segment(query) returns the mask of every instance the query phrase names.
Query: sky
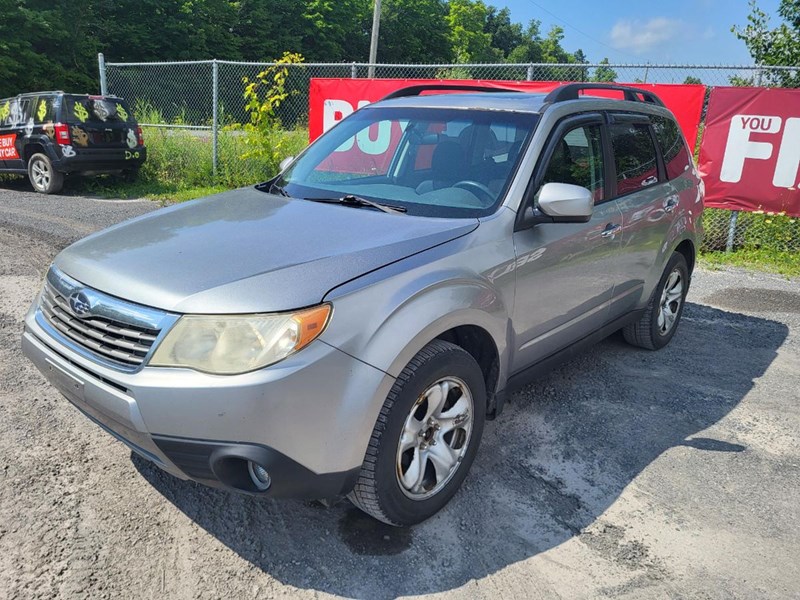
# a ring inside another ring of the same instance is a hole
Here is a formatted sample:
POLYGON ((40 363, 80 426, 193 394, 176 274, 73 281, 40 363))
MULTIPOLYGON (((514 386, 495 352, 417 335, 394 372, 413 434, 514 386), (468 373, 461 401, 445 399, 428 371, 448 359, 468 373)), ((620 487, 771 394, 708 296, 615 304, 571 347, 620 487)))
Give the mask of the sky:
MULTIPOLYGON (((730 30, 733 25, 745 26, 749 12, 748 0, 677 0, 658 2, 643 0, 597 0, 590 2, 583 0, 487 0, 487 4, 510 8, 512 20, 526 24, 531 19, 541 20, 543 36, 554 25, 562 26, 566 35, 562 46, 569 52, 581 48, 591 62, 598 62, 606 56, 613 63, 645 63, 718 64, 749 65, 753 62, 743 42, 739 41, 730 30)), ((781 0, 758 0, 759 7, 772 16, 773 26, 781 22, 776 10, 781 0)))

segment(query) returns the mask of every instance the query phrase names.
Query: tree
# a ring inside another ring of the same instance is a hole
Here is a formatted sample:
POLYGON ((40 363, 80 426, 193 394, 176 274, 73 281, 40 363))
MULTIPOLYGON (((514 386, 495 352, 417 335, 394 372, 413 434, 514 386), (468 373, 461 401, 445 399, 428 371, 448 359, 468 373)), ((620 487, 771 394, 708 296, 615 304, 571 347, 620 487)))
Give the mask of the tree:
POLYGON ((615 82, 617 78, 617 73, 609 65, 609 58, 605 58, 598 63, 603 66, 596 67, 594 74, 593 81, 598 82, 603 82, 608 83, 615 82))
POLYGON ((484 32, 488 18, 489 8, 480 0, 450 0, 448 14, 446 19, 450 30, 450 40, 455 60, 460 63, 497 62, 503 59, 502 52, 496 48, 492 47, 492 34, 484 32))
POLYGON ((369 45, 369 34, 371 26, 372 4, 371 0, 311 0, 305 2, 302 54, 310 61, 336 62, 343 61, 362 61, 368 59, 369 45))
POLYGON ((255 61, 274 60, 284 52, 295 52, 302 48, 304 35, 303 24, 304 2, 300 0, 241 0, 238 7, 237 24, 234 31, 237 36, 241 55, 247 60, 255 61))
POLYGON ((531 20, 528 25, 524 33, 523 42, 511 51, 508 58, 509 62, 516 63, 538 63, 543 62, 543 54, 541 32, 541 22, 537 20, 531 20))
POLYGON ((698 77, 692 76, 687 76, 684 81, 683 83, 686 84, 702 84, 702 82, 698 77))
MULTIPOLYGON (((733 27, 732 32, 744 42, 756 64, 767 66, 796 66, 800 64, 800 0, 782 0, 778 12, 783 21, 777 28, 770 28, 770 17, 758 7, 756 0, 750 0, 751 13, 748 17, 748 24, 743 28, 733 27)), ((761 77, 747 78, 733 78, 732 83, 739 85, 770 84, 785 87, 800 87, 800 74, 796 71, 782 71, 765 69, 761 77)))
POLYGON ((489 6, 487 10, 486 20, 483 31, 491 36, 491 46, 501 51, 504 58, 508 58, 512 51, 519 46, 525 41, 525 36, 523 31, 522 24, 511 22, 510 11, 508 8, 499 9, 493 6, 489 6))
POLYGON ((452 49, 447 20, 448 6, 444 0, 383 0, 378 50, 379 62, 398 63, 450 63, 453 59, 452 49))

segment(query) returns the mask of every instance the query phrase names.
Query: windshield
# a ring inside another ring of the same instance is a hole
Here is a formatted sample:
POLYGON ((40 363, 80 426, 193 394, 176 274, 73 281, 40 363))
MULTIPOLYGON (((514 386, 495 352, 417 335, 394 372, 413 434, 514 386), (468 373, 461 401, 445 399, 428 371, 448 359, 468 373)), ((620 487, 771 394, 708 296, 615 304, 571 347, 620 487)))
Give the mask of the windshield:
POLYGON ((275 183, 286 195, 306 199, 339 198, 352 195, 406 209, 408 214, 441 217, 477 217, 493 213, 502 201, 515 171, 515 167, 538 119, 538 115, 482 110, 378 107, 359 110, 326 133, 303 154, 275 183))

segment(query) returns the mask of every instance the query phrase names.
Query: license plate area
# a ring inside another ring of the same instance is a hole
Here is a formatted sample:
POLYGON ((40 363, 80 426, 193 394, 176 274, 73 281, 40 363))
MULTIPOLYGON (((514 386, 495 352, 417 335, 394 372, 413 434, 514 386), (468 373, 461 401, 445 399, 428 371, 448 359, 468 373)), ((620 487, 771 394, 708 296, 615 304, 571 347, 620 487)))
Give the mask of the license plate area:
POLYGON ((84 382, 64 370, 47 358, 46 361, 48 370, 47 375, 48 380, 62 393, 70 400, 81 402, 85 402, 84 387, 84 382))

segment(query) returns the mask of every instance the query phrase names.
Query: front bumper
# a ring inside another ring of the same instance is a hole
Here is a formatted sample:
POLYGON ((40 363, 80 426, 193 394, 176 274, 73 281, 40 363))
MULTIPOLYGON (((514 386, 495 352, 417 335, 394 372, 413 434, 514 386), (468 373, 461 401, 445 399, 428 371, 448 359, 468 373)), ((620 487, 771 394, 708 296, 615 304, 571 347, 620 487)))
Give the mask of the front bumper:
POLYGON ((270 368, 237 376, 213 376, 186 369, 146 367, 137 373, 124 373, 96 363, 76 353, 43 330, 35 320, 36 308, 30 309, 22 339, 22 351, 60 392, 87 416, 139 454, 179 478, 195 480, 203 484, 274 497, 326 498, 346 493, 353 487, 381 406, 394 378, 320 341, 270 368), (270 472, 273 483, 266 492, 257 492, 246 474, 246 460, 258 462, 270 472))

